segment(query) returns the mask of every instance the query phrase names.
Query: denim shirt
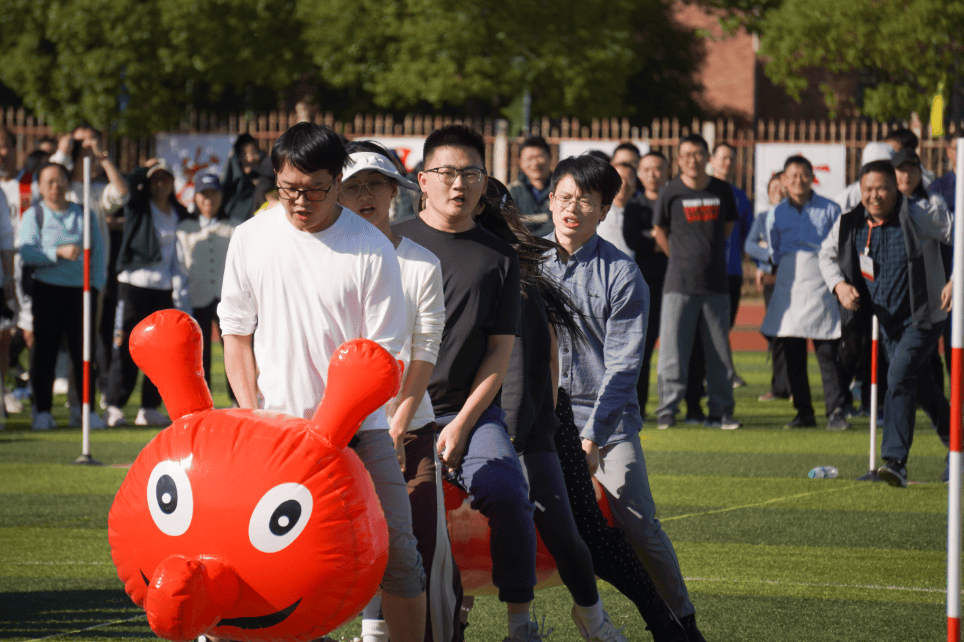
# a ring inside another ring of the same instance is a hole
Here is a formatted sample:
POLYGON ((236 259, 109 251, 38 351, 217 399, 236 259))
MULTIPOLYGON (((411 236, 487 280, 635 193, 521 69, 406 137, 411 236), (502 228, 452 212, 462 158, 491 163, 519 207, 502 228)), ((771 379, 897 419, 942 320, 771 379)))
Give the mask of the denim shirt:
MULTIPOLYGON (((552 249, 544 266, 544 271, 564 286, 583 315, 575 319, 588 340, 584 343, 576 342, 564 331, 558 333, 560 377, 559 385, 570 393, 576 423, 582 439, 588 439, 602 447, 635 438, 642 425, 636 387, 642 361, 649 307, 649 290, 635 261, 596 234, 564 263, 552 249)), ((553 232, 545 238, 555 240, 553 232)))
POLYGON ((837 203, 812 192, 809 201, 800 210, 787 198, 773 208, 773 217, 768 221, 767 234, 768 250, 771 262, 778 266, 782 257, 792 252, 803 251, 818 253, 823 242, 841 213, 841 208, 837 203))

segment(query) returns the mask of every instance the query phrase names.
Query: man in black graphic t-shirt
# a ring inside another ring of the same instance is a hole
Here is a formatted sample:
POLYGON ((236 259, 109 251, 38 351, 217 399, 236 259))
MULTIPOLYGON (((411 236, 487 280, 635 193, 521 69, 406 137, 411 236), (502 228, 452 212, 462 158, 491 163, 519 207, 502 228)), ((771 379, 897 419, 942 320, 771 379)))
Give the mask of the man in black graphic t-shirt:
POLYGON ((700 135, 690 135, 681 140, 679 152, 680 175, 666 186, 659 195, 654 216, 654 237, 669 257, 666 278, 664 284, 661 323, 661 343, 657 374, 660 399, 657 414, 658 428, 673 426, 678 406, 685 394, 690 356, 696 332, 700 332, 705 347, 708 408, 707 425, 730 429, 741 426, 733 418, 734 403, 732 385, 733 368, 728 339, 729 319, 729 289, 725 259, 725 246, 738 215, 732 191, 728 184, 707 174, 705 169, 709 147, 700 135))

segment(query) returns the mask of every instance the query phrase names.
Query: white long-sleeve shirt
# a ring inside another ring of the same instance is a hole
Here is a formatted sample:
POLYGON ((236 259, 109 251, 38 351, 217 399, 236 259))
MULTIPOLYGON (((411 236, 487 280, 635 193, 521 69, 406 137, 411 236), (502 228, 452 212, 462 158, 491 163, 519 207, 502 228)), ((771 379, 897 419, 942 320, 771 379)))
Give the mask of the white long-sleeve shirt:
MULTIPOLYGON (((288 221, 280 204, 239 225, 230 242, 218 313, 223 335, 254 335, 254 354, 259 371, 258 385, 264 399, 264 408, 306 418, 312 417, 324 393, 330 358, 344 342, 357 338, 372 339, 397 358, 406 338, 406 314, 398 260, 391 242, 373 226, 343 207, 335 224, 318 233, 298 231, 288 221)), ((388 429, 386 414, 380 408, 365 420, 359 430, 388 429)))
MULTIPOLYGON (((440 261, 433 253, 407 238, 403 238, 396 250, 401 271, 402 285, 405 297, 406 327, 411 330, 406 336, 402 350, 398 357, 405 366, 402 388, 410 373, 409 365, 413 359, 436 364, 445 320, 445 306, 440 261)), ((409 425, 408 430, 418 430, 434 420, 435 416, 430 397, 426 390, 409 425)), ((389 403, 389 416, 393 415, 400 400, 398 395, 389 403)))

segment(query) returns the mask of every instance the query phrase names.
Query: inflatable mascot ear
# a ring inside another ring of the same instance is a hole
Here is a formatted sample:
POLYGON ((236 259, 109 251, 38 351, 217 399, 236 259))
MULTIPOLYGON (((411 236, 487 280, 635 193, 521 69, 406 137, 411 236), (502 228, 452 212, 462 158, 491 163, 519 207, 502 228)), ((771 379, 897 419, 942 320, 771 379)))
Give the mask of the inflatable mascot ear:
POLYGON ((130 342, 132 356, 161 392, 174 423, 156 436, 139 454, 116 495, 109 517, 109 538, 114 563, 130 597, 146 611, 151 629, 162 638, 184 642, 205 634, 241 641, 307 641, 319 638, 355 616, 373 596, 387 564, 387 527, 368 472, 353 451, 345 447, 363 419, 386 403, 398 389, 400 377, 396 361, 376 343, 358 339, 344 344, 332 359, 325 396, 311 421, 261 410, 215 410, 201 372, 200 331, 191 317, 170 309, 150 316, 135 329, 130 342))

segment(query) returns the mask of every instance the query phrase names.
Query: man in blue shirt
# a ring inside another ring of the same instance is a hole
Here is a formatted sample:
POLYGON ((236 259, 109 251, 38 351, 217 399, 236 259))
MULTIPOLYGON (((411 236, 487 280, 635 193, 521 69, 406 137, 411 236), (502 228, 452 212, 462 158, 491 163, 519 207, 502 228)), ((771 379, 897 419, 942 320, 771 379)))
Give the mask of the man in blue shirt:
POLYGON ((654 516, 655 510, 638 433, 643 426, 636 391, 646 331, 649 291, 635 262, 596 233, 599 222, 605 217, 622 181, 615 169, 599 159, 587 155, 565 159, 556 167, 551 180, 550 208, 556 230, 547 237, 561 245, 561 252, 551 252, 544 269, 570 291, 582 314, 576 318, 587 339, 585 343, 575 342, 565 332, 559 335, 559 385, 568 392, 590 470, 604 488, 615 519, 633 545, 667 603, 686 628, 689 641, 702 641, 672 543, 654 516))
POLYGON ((802 156, 792 156, 785 161, 783 180, 789 197, 775 207, 767 231, 767 239, 770 262, 777 267, 776 284, 761 330, 765 336, 774 336, 774 353, 785 355, 791 392, 797 415, 787 426, 792 428, 816 426, 807 373, 807 339, 813 341, 822 379, 828 429, 841 430, 849 428, 843 409, 845 399, 838 355, 841 332, 839 310, 821 275, 817 255, 821 244, 840 215, 840 205, 812 191, 813 171, 811 162, 802 156))

